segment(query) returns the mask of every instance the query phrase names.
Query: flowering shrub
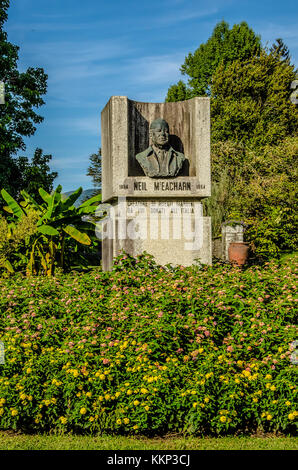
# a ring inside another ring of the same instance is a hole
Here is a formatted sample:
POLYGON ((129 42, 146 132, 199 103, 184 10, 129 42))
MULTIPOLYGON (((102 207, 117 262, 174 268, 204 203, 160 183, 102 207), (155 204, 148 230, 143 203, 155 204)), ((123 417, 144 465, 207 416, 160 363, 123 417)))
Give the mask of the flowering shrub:
POLYGON ((18 429, 40 432, 55 430, 96 433, 100 432, 158 434, 172 431, 193 434, 223 434, 261 430, 273 432, 294 432, 298 414, 295 408, 295 366, 290 359, 292 342, 297 339, 297 329, 294 325, 294 300, 295 262, 287 260, 282 264, 268 263, 263 267, 252 266, 243 270, 229 266, 174 268, 157 266, 149 256, 144 255, 136 259, 124 255, 119 257, 112 272, 103 273, 99 270, 90 273, 61 275, 50 279, 39 277, 25 279, 21 277, 0 281, 1 296, 0 338, 5 346, 5 363, 0 366, 0 429, 18 429))

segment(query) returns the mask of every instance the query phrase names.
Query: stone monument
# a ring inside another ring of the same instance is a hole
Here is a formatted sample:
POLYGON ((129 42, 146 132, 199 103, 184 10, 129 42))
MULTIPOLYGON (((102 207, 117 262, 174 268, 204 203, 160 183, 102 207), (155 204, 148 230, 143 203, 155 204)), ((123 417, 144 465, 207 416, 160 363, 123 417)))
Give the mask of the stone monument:
POLYGON ((134 101, 122 96, 112 96, 101 114, 102 144, 102 198, 107 214, 97 229, 97 234, 102 237, 102 265, 104 270, 111 270, 113 258, 123 250, 134 256, 145 251, 153 255, 157 263, 189 266, 198 260, 205 264, 211 264, 211 221, 209 217, 203 217, 201 199, 211 195, 210 168, 210 105, 209 98, 195 98, 186 101, 173 103, 146 103, 134 101))

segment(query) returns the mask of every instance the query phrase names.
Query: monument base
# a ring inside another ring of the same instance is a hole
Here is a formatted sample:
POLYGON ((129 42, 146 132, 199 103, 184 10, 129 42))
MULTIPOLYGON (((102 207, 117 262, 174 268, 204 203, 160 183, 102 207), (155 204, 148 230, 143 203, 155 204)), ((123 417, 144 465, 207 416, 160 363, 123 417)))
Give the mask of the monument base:
POLYGON ((117 201, 109 205, 108 215, 102 222, 98 230, 98 234, 102 239, 102 267, 104 271, 112 270, 113 259, 123 251, 135 257, 145 251, 153 256, 157 264, 164 265, 170 264, 174 266, 180 265, 189 266, 198 262, 210 265, 212 264, 211 217, 203 217, 202 206, 199 200, 187 200, 183 199, 173 201, 173 199, 159 198, 149 200, 121 198, 117 201))

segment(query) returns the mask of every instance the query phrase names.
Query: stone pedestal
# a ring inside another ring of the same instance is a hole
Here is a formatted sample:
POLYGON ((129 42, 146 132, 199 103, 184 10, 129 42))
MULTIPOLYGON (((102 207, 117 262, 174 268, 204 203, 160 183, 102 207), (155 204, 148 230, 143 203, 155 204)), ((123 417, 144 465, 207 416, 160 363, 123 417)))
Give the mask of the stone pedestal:
POLYGON ((211 221, 209 217, 203 217, 201 199, 210 196, 211 191, 210 176, 210 105, 209 98, 199 98, 177 103, 146 103, 136 102, 120 96, 113 96, 102 112, 101 120, 102 132, 102 201, 110 205, 109 214, 98 227, 97 234, 102 234, 102 265, 104 270, 111 270, 113 258, 123 250, 134 256, 145 251, 154 256, 157 263, 189 266, 198 260, 205 264, 212 264, 211 221), (146 164, 152 148, 150 124, 158 118, 162 118, 168 125, 170 135, 168 147, 172 153, 167 155, 171 158, 184 158, 183 167, 176 176, 168 177, 148 177, 136 156, 142 154, 146 164))
POLYGON ((241 222, 231 225, 230 226, 228 221, 222 225, 222 246, 223 260, 227 261, 229 260, 228 251, 230 243, 235 242, 243 242, 244 228, 243 224, 239 223, 241 222))
POLYGON ((211 217, 203 217, 201 202, 191 200, 174 200, 166 199, 150 200, 122 198, 116 203, 110 205, 109 214, 97 228, 97 235, 102 238, 102 264, 103 270, 111 270, 113 258, 123 250, 133 256, 139 255, 145 251, 153 256, 158 264, 165 265, 169 264, 187 266, 195 264, 199 261, 204 264, 211 264, 212 255, 211 250, 211 217))

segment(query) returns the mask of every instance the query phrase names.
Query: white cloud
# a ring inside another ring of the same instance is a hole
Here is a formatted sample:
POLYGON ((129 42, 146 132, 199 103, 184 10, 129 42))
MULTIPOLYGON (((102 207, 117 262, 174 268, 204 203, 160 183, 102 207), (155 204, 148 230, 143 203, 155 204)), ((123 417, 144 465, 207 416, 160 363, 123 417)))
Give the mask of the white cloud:
POLYGON ((129 65, 126 67, 130 74, 130 79, 133 83, 156 84, 162 84, 175 81, 180 78, 179 68, 185 57, 184 53, 177 53, 170 55, 163 55, 149 56, 131 60, 129 65))
POLYGON ((100 132, 100 118, 99 113, 97 115, 86 117, 68 117, 52 119, 50 118, 47 119, 47 126, 58 128, 66 135, 70 134, 76 134, 93 135, 99 136, 100 132))

